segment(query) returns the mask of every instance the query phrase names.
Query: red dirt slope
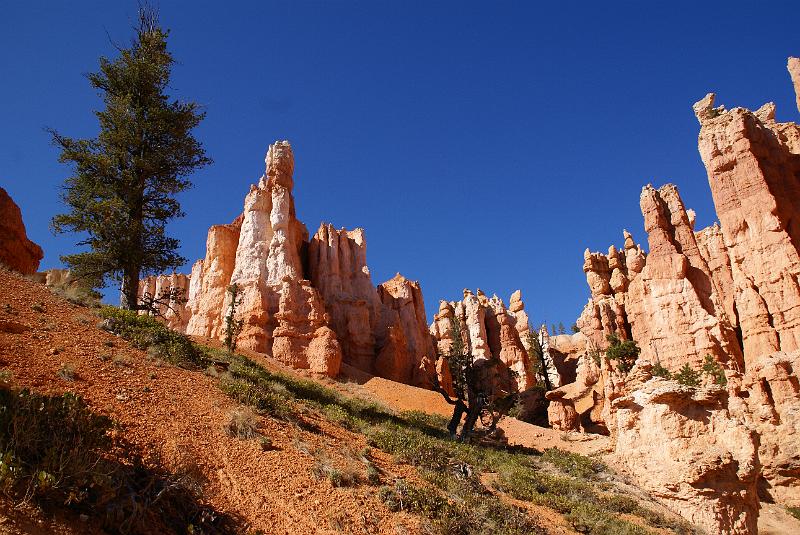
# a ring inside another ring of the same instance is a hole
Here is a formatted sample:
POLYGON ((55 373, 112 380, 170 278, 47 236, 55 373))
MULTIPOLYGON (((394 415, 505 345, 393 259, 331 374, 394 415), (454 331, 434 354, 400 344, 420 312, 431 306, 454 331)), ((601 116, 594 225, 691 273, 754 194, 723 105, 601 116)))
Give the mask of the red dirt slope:
MULTIPOLYGON (((362 485, 350 488, 334 488, 329 481, 316 479, 311 473, 317 459, 323 457, 333 464, 352 462, 352 453, 367 446, 364 438, 309 414, 306 418, 320 430, 316 434, 285 422, 261 417, 261 432, 272 439, 274 450, 264 452, 257 441, 232 438, 223 429, 227 414, 237 405, 216 387, 211 377, 156 362, 123 340, 96 328, 99 319, 88 309, 73 305, 51 294, 45 287, 3 269, 0 273, 0 368, 12 374, 11 384, 47 393, 77 392, 93 410, 111 416, 120 426, 120 431, 145 459, 157 456, 173 471, 195 471, 206 481, 202 497, 216 510, 233 513, 245 519, 242 532, 259 529, 267 533, 332 533, 341 532, 397 533, 397 527, 411 533, 419 532, 418 519, 405 513, 391 513, 377 497, 377 486, 362 485), (66 363, 75 368, 75 380, 61 379, 58 372, 66 363)), ((84 533, 93 522, 72 524, 40 515, 34 522, 45 533, 84 533)), ((404 476, 411 468, 394 465, 387 455, 373 449, 374 461, 383 472, 382 481, 391 483, 395 476, 404 476)), ((16 514, 0 515, 0 532, 34 533, 31 522, 16 514)), ((0 506, 9 506, 3 497, 0 506)))

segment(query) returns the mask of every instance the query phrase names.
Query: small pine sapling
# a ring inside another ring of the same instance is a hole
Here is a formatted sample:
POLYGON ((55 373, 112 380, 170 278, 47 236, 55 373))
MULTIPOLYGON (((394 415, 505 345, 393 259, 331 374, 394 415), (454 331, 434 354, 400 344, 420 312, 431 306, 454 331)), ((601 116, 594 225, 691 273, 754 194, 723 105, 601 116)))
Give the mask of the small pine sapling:
POLYGON ((700 382, 700 373, 692 369, 688 363, 684 363, 683 367, 672 377, 680 383, 686 386, 693 387, 699 386, 700 382))
POLYGON ((230 298, 227 313, 225 317, 224 332, 225 335, 223 343, 229 353, 235 352, 238 336, 242 329, 243 323, 242 319, 236 319, 236 308, 241 302, 242 298, 238 284, 234 283, 227 288, 227 292, 230 298))
POLYGON ((617 368, 624 373, 628 373, 633 367, 641 351, 635 341, 631 340, 622 340, 614 333, 607 335, 607 340, 610 344, 606 350, 606 355, 608 359, 617 361, 617 368))
POLYGON ((651 372, 654 377, 659 377, 667 379, 671 379, 672 375, 669 370, 660 364, 660 362, 658 362, 652 367, 651 372))
POLYGON ((711 377, 714 383, 721 386, 725 386, 727 383, 727 379, 725 375, 724 370, 718 362, 710 354, 706 354, 702 368, 703 373, 711 377))

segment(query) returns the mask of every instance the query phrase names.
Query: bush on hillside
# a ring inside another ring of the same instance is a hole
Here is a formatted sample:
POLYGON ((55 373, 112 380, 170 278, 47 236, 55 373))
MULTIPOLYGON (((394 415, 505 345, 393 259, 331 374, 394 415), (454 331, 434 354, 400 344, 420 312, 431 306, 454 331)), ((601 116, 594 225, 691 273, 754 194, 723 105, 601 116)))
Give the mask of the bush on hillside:
POLYGON ((113 423, 108 417, 92 413, 81 398, 70 393, 52 397, 0 385, 0 484, 6 493, 18 501, 66 507, 77 513, 85 513, 100 521, 103 528, 110 533, 138 533, 155 530, 166 533, 235 533, 234 519, 201 506, 194 488, 185 477, 178 477, 157 466, 146 467, 137 456, 127 454, 123 460, 115 456, 125 450, 124 444, 113 443, 109 433, 113 423))
POLYGON ((157 356, 170 363, 178 366, 190 368, 205 367, 208 363, 204 352, 197 347, 188 337, 169 328, 152 316, 138 314, 136 311, 126 310, 110 306, 105 306, 100 309, 100 314, 104 319, 102 328, 130 341, 134 346, 140 349, 149 349, 148 353, 157 356))

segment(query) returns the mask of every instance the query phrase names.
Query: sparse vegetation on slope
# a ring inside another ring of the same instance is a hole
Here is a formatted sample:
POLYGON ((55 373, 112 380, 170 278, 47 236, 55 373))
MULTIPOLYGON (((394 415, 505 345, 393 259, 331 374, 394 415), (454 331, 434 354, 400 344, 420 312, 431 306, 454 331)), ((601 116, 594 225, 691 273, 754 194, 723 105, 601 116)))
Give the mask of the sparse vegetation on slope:
POLYGON ((146 466, 141 460, 125 451, 124 444, 113 441, 109 434, 113 421, 89 410, 81 398, 69 393, 59 396, 48 396, 0 385, 0 487, 18 502, 34 502, 41 505, 64 506, 73 511, 98 520, 101 527, 109 533, 136 533, 156 528, 162 533, 233 533, 233 519, 201 505, 195 492, 187 480, 169 473, 159 466, 146 466))
MULTIPOLYGON (((171 333, 182 340, 175 346, 182 348, 189 344, 195 347, 180 352, 191 356, 188 360, 199 366, 212 362, 225 371, 214 368, 219 387, 236 401, 252 407, 260 414, 309 426, 306 415, 311 411, 352 431, 366 435, 371 445, 393 455, 399 461, 416 467, 421 481, 417 483, 404 480, 393 481, 380 487, 380 496, 391 509, 417 513, 427 518, 436 532, 450 534, 544 532, 524 509, 508 500, 505 496, 558 511, 579 532, 599 535, 650 533, 650 528, 668 528, 677 533, 689 533, 693 530, 685 524, 672 522, 661 515, 642 506, 631 496, 614 492, 614 487, 600 478, 608 469, 599 460, 556 449, 545 450, 544 454, 518 449, 499 449, 453 441, 447 431, 445 418, 414 411, 397 413, 379 404, 344 395, 315 381, 267 369, 244 356, 197 346, 183 335, 171 333), (622 514, 638 518, 638 524, 623 518, 622 514)), ((313 472, 316 478, 329 480, 333 486, 351 486, 367 482, 374 484, 381 482, 379 473, 364 461, 361 470, 336 468, 306 444, 297 446, 318 457, 313 472)), ((165 327, 151 318, 122 311, 114 313, 104 309, 104 316, 115 318, 115 332, 144 344, 162 339, 165 327)))

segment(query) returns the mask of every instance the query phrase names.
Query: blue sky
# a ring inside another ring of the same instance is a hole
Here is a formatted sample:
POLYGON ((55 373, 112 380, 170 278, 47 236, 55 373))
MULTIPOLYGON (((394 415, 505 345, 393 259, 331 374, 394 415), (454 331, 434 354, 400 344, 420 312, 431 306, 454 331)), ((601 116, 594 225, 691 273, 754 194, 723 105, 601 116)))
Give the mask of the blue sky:
MULTIPOLYGON (((181 197, 187 216, 169 226, 190 262, 203 256, 207 227, 232 220, 241 210, 244 196, 263 171, 263 158, 269 142, 288 138, 294 146, 297 212, 313 234, 321 221, 366 229, 369 264, 376 284, 399 272, 421 282, 430 317, 441 299, 457 299, 466 286, 507 298, 520 287, 532 320, 571 325, 588 299, 582 266, 583 249, 604 250, 613 243, 621 246, 624 227, 646 246, 638 200, 642 185, 676 182, 687 205, 698 212, 698 229, 715 221, 707 179, 696 148, 698 127, 690 106, 710 91, 718 93, 718 104, 756 108, 767 101, 776 101, 778 120, 799 120, 785 63, 788 55, 800 55, 799 2, 553 2, 541 7, 532 2, 226 2, 160 2, 162 24, 172 30, 169 45, 177 60, 172 83, 174 96, 203 103, 209 116, 195 133, 216 163, 193 176, 195 188, 181 197)), ((11 2, 5 3, 0 24, 0 183, 22 208, 29 236, 46 250, 42 268, 59 266, 59 255, 74 251, 75 236, 53 236, 48 228, 50 218, 62 209, 57 191, 69 171, 61 165, 44 129, 51 126, 70 136, 95 136, 98 126, 91 111, 101 104, 81 73, 96 70, 99 56, 115 54, 108 38, 128 43, 136 10, 136 2, 11 2)))

